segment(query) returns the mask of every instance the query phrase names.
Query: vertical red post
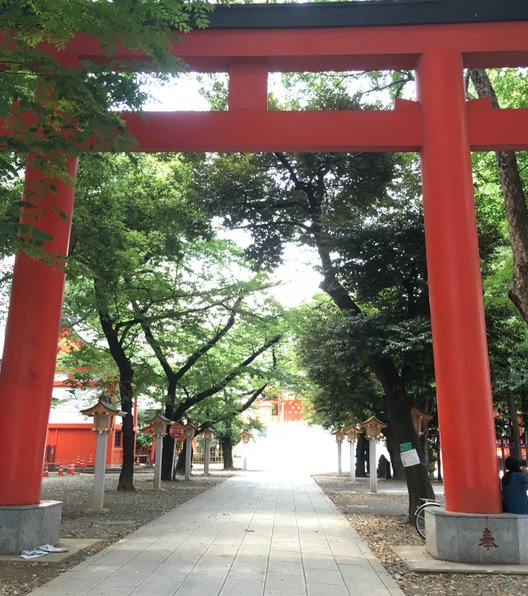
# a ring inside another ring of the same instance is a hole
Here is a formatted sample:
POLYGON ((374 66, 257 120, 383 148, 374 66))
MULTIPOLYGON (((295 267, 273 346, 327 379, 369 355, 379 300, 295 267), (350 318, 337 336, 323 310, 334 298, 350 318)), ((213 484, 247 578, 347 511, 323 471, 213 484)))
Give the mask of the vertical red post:
MULTIPOLYGON (((4 423, 4 432, 0 433, 0 476, 2 483, 0 494, 0 505, 18 506, 37 504, 40 500, 42 470, 56 358, 65 275, 62 264, 51 264, 21 253, 16 256, 0 378, 0 409, 4 423)), ((35 208, 24 207, 22 214, 22 223, 30 223, 53 238, 43 243, 42 255, 67 254, 75 188, 59 180, 48 180, 41 170, 42 166, 36 158, 30 156, 27 163, 24 192, 24 200, 35 208)), ((77 167, 77 158, 67 158, 67 172, 74 180, 77 167)))
POLYGON ((446 509, 453 512, 478 513, 497 513, 502 511, 498 476, 492 399, 484 315, 470 151, 467 131, 462 59, 459 52, 446 48, 426 52, 419 60, 417 71, 419 100, 422 108, 424 137, 421 157, 424 201, 424 213, 429 287, 440 432, 444 472, 446 509))

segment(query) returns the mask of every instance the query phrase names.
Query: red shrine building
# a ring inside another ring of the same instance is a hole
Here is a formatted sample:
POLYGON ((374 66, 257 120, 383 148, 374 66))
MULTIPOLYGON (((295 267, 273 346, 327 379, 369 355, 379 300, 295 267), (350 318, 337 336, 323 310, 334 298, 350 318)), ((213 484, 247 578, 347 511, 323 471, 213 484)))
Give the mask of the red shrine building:
MULTIPOLYGON (((80 410, 88 407, 96 402, 100 389, 96 387, 78 388, 72 391, 74 385, 68 370, 62 369, 59 362, 54 378, 52 393, 52 402, 49 416, 44 463, 56 469, 59 465, 92 466, 95 460, 97 435, 93 430, 93 423, 92 419, 81 414, 80 410)), ((122 446, 121 425, 116 422, 113 429, 108 433, 107 458, 106 464, 118 466, 122 464, 122 446)), ((67 328, 63 328, 60 332, 57 351, 60 360, 60 355, 71 351, 82 344, 82 340, 67 328)))

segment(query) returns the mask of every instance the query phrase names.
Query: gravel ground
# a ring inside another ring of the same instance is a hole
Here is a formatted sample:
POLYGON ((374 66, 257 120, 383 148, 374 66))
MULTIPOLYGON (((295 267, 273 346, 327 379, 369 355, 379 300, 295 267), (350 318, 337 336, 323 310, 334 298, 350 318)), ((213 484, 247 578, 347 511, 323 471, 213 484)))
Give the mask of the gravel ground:
POLYGON ((190 481, 180 480, 173 482, 163 482, 161 491, 153 490, 153 470, 135 473, 134 484, 136 491, 132 492, 116 491, 118 474, 112 473, 106 475, 104 507, 110 510, 104 514, 90 514, 86 511, 92 506, 93 474, 78 474, 59 477, 55 475, 43 479, 42 500, 59 500, 63 502, 61 533, 61 538, 87 538, 100 539, 93 546, 58 563, 46 563, 45 557, 36 561, 28 561, 12 562, 0 561, 0 596, 24 595, 79 563, 86 558, 197 495, 201 492, 208 490, 233 473, 214 470, 210 476, 196 475, 190 481))
MULTIPOLYGON (((116 492, 117 474, 108 474, 106 480, 105 506, 109 508, 109 513, 96 515, 86 513, 91 504, 93 476, 88 473, 62 477, 52 476, 43 479, 43 499, 54 499, 63 501, 62 538, 93 538, 99 540, 92 547, 59 563, 46 563, 44 558, 38 561, 0 562, 0 596, 24 595, 98 551, 191 498, 221 482, 231 474, 216 469, 209 478, 197 474, 189 481, 180 480, 164 484, 161 492, 152 489, 152 472, 137 473, 135 477, 136 492, 116 492)), ((329 474, 313 476, 319 485, 347 518, 392 576, 407 596, 449 595, 472 596, 483 595, 521 596, 528 593, 528 576, 506 575, 446 574, 418 574, 409 572, 401 560, 392 550, 393 546, 423 544, 414 529, 407 521, 407 497, 402 484, 394 481, 380 481, 378 495, 369 494, 368 480, 360 479, 354 486, 344 477, 329 474)))
POLYGON ((411 596, 447 595, 474 596, 500 595, 505 596, 522 596, 528 594, 528 577, 524 575, 502 575, 458 574, 436 573, 420 574, 409 572, 403 562, 392 550, 392 546, 411 545, 422 545, 423 542, 407 519, 408 497, 402 490, 404 484, 394 481, 379 481, 379 493, 374 495, 369 493, 369 481, 361 478, 354 486, 344 477, 329 475, 314 475, 315 480, 337 507, 346 517, 394 579, 405 594, 411 596))

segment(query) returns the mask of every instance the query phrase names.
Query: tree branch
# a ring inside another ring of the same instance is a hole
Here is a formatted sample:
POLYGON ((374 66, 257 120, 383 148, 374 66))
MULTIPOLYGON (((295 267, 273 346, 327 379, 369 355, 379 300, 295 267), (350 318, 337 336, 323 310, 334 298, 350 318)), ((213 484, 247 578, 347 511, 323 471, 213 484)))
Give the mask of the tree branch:
POLYGON ((241 413, 248 409, 263 392, 268 385, 268 382, 261 387, 252 392, 251 397, 239 408, 238 412, 241 413))
POLYGON ((212 386, 208 389, 198 393, 190 399, 186 400, 178 406, 174 414, 176 418, 180 417, 191 407, 222 390, 230 382, 240 375, 255 359, 271 347, 280 341, 282 335, 276 335, 262 345, 263 346, 254 352, 240 364, 232 369, 222 380, 212 386))

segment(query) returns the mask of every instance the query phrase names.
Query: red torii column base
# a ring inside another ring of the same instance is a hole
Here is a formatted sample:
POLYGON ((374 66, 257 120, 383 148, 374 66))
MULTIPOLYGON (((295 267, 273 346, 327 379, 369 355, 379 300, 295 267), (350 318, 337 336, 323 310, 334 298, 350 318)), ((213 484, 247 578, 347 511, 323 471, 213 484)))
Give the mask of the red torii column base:
MULTIPOLYGON (((53 265, 20 252, 16 258, 10 300, 0 381, 0 410, 7 429, 0 436, 0 476, 2 487, 0 491, 0 506, 22 506, 38 504, 40 500, 43 463, 57 350, 65 276, 63 262, 53 265)), ((75 188, 72 183, 76 176, 77 158, 67 158, 67 173, 73 178, 70 186, 59 180, 49 181, 40 169, 38 160, 30 156, 27 163, 24 193, 24 201, 36 207, 24 207, 21 222, 33 225, 53 239, 43 242, 42 255, 67 255, 75 188)))

